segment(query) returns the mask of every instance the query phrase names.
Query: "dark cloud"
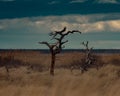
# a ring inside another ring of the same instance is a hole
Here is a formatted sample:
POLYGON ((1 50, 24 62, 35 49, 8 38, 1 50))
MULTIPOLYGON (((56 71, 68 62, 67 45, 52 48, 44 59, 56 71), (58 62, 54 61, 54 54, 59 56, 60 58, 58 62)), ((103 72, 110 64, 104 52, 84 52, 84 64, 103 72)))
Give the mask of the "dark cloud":
POLYGON ((74 3, 72 4, 68 3, 71 1, 63 0, 65 1, 61 0, 16 0, 15 2, 11 2, 7 3, 3 2, 0 2, 0 19, 11 18, 15 18, 30 17, 41 16, 58 15, 76 14, 90 14, 107 13, 116 13, 120 12, 120 7, 119 5, 111 4, 100 4, 90 3, 90 1, 89 0, 84 3, 76 3, 78 4, 74 3), (28 2, 29 1, 31 2, 28 2))

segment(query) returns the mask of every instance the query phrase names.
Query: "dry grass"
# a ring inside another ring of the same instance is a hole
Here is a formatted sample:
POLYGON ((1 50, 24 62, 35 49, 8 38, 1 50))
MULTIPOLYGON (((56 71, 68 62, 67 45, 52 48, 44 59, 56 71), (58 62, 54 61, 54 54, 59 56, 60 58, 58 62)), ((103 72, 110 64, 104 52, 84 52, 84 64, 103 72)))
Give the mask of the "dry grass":
MULTIPOLYGON (((49 75, 49 70, 48 68, 50 60, 50 56, 49 54, 45 54, 38 52, 31 52, 28 51, 24 52, 14 52, 14 55, 15 59, 21 60, 25 64, 28 66, 22 66, 18 68, 11 68, 10 71, 10 76, 8 80, 6 77, 6 72, 3 66, 0 69, 0 96, 119 96, 120 92, 120 55, 118 54, 105 54, 100 55, 102 59, 104 62, 104 66, 97 70, 94 68, 92 68, 88 71, 83 74, 81 74, 80 70, 76 70, 76 69, 71 73, 70 69, 66 66, 70 65, 73 61, 74 60, 80 60, 81 57, 82 59, 83 54, 75 52, 71 53, 58 54, 57 59, 55 72, 55 76, 54 77, 49 75), (33 69, 35 70, 33 70, 28 68, 29 65, 33 65, 38 66, 33 69), (37 70, 38 67, 43 68, 43 70, 41 71, 37 70)), ((3 52, 2 55, 4 54, 3 52)))

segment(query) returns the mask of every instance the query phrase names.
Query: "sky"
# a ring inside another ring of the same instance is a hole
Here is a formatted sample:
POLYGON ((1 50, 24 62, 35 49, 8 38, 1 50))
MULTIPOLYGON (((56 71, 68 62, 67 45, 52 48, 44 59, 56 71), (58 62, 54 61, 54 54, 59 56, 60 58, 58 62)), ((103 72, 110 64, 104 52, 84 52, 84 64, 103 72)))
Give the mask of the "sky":
POLYGON ((80 42, 89 41, 89 46, 94 48, 95 49, 120 49, 120 0, 0 0, 0 49, 48 49, 47 46, 38 44, 38 42, 43 41, 47 41, 51 43, 55 42, 50 38, 49 33, 57 30, 61 30, 66 26, 68 31, 69 30, 79 30, 83 33, 81 34, 76 33, 68 36, 65 40, 69 40, 69 42, 65 44, 65 48, 68 49, 79 49, 84 48, 80 42))

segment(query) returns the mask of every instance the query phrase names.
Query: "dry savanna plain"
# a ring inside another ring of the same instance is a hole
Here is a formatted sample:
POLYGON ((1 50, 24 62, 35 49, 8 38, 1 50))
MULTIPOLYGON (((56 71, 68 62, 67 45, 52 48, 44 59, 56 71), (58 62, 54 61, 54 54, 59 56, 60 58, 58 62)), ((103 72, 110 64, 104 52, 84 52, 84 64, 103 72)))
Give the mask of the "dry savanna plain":
POLYGON ((49 74, 50 60, 50 54, 41 52, 39 51, 30 51, 16 50, 14 51, 0 51, 0 96, 120 96, 120 55, 119 53, 115 54, 97 54, 98 60, 99 61, 95 62, 99 64, 99 68, 97 69, 93 66, 83 73, 81 73, 80 69, 76 67, 71 71, 71 66, 77 65, 81 64, 81 61, 84 55, 83 53, 79 52, 69 52, 58 54, 56 58, 55 73, 54 77, 49 74), (7 66, 8 70, 5 70, 7 66))

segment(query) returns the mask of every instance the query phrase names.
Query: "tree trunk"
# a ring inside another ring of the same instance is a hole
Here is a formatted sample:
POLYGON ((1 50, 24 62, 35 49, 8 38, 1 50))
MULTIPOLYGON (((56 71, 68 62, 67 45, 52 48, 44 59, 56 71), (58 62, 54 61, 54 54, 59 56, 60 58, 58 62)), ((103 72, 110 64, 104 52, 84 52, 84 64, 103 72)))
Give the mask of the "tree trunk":
POLYGON ((52 53, 51 54, 51 65, 50 70, 50 74, 54 76, 54 71, 55 61, 55 57, 56 55, 52 53))

